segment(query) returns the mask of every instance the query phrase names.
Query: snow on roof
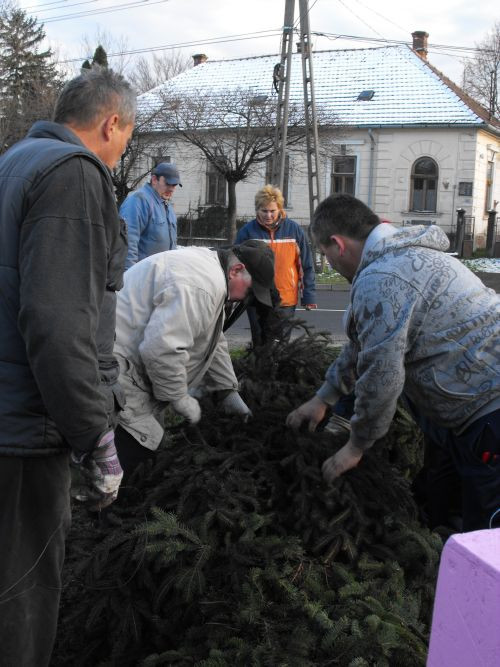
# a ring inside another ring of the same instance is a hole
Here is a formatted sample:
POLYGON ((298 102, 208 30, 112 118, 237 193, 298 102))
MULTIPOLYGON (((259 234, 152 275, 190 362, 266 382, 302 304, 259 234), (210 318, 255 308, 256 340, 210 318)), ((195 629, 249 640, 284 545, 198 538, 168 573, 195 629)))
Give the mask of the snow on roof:
MULTIPOLYGON (((313 52, 313 68, 316 106, 334 114, 343 125, 354 127, 405 126, 483 126, 487 124, 446 82, 436 70, 418 56, 408 45, 375 48, 323 51, 313 52), (362 91, 375 91, 371 99, 365 101, 357 99, 362 91)), ((250 90, 257 96, 264 95, 271 99, 278 98, 273 86, 273 69, 280 60, 278 54, 229 60, 207 61, 190 69, 139 97, 139 110, 152 110, 159 105, 159 94, 162 90, 170 96, 183 98, 194 96, 199 92, 215 94, 235 88, 250 90)), ((303 105, 303 94, 301 54, 295 52, 292 56, 290 102, 303 105)))

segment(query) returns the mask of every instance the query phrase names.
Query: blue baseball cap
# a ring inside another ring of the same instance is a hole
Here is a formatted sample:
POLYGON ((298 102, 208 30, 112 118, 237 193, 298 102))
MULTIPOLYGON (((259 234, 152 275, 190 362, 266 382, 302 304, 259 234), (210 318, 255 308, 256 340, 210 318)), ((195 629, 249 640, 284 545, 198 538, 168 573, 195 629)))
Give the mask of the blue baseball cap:
POLYGON ((174 163, 164 162, 157 164, 153 169, 151 173, 159 177, 163 176, 167 184, 172 185, 178 185, 181 187, 179 171, 177 169, 174 163))

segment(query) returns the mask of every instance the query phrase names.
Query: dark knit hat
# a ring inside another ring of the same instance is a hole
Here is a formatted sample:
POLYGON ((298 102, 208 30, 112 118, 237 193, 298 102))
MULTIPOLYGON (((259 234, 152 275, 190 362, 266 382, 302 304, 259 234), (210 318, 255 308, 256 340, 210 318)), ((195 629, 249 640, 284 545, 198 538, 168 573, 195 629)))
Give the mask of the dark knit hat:
POLYGON ((240 244, 232 246, 231 249, 234 254, 245 266, 252 278, 252 290, 258 300, 266 305, 272 307, 271 290, 274 284, 274 254, 270 247, 263 241, 255 240, 249 240, 240 244))

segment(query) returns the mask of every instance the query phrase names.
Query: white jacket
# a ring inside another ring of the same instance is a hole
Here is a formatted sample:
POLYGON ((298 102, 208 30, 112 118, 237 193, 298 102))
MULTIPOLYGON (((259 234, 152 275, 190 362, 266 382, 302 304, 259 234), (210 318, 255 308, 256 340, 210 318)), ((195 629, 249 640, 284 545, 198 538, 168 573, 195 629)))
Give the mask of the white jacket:
POLYGON ((227 298, 227 284, 225 275, 216 251, 199 247, 187 247, 155 254, 137 263, 125 273, 123 289, 118 294, 115 352, 120 364, 120 382, 125 392, 127 404, 119 419, 120 425, 145 447, 156 450, 163 436, 162 411, 166 404, 187 397, 188 388, 196 387, 202 380, 213 390, 237 390, 238 384, 232 365, 226 340, 222 332, 224 317, 224 305, 227 298))

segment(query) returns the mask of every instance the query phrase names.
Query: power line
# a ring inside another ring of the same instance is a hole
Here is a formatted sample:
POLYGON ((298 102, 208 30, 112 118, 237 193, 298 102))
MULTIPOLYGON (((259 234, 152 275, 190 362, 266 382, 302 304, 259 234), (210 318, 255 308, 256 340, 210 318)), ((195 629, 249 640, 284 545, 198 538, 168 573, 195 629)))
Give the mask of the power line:
POLYGON ((369 11, 370 11, 375 14, 381 18, 407 34, 408 34, 409 31, 408 31, 404 28, 393 21, 382 14, 364 4, 361 0, 356 0, 356 2, 369 11))
POLYGON ((354 12, 344 1, 345 0, 338 0, 339 3, 356 18, 367 27, 382 38, 382 36, 379 32, 363 19, 354 12))
POLYGON ((37 10, 41 7, 44 7, 50 5, 55 5, 59 4, 63 5, 68 0, 52 0, 52 1, 35 5, 31 5, 27 7, 22 7, 21 10, 23 11, 27 11, 33 9, 37 10))
MULTIPOLYGON (((67 0, 62 0, 62 4, 65 9, 72 7, 83 5, 94 4, 101 0, 83 0, 79 2, 67 5, 67 0)), ((61 6, 61 0, 56 0, 56 2, 51 3, 47 3, 47 5, 59 5, 54 7, 48 7, 40 9, 37 9, 34 13, 38 14, 42 12, 56 11, 62 8, 61 6)))
MULTIPOLYGON (((235 42, 239 42, 256 39, 276 37, 281 35, 281 29, 274 29, 248 33, 243 33, 199 40, 160 45, 116 52, 107 54, 108 58, 119 57, 166 50, 172 50, 184 48, 235 42)), ((371 37, 366 37, 313 31, 311 34, 333 40, 345 40, 388 45, 410 45, 408 41, 371 37)), ((463 54, 470 53, 474 54, 480 51, 486 52, 489 50, 484 50, 473 47, 468 47, 433 44, 428 44, 429 51, 439 51, 441 55, 456 57, 456 53, 449 53, 456 51, 463 54)), ((81 61, 81 56, 60 61, 59 64, 67 64, 81 61)))
MULTIPOLYGON (((396 40, 383 38, 355 36, 351 35, 320 32, 314 32, 313 34, 335 40, 340 39, 367 42, 379 43, 389 45, 411 45, 407 40, 396 40)), ((492 53, 493 49, 484 49, 476 47, 455 46, 449 45, 444 45, 429 43, 427 48, 430 50, 438 50, 443 49, 449 51, 492 53)))
POLYGON ((49 18, 43 21, 43 24, 47 24, 75 18, 82 18, 107 13, 112 13, 129 9, 143 5, 147 2, 149 7, 150 6, 167 2, 170 0, 157 0, 154 2, 147 0, 139 0, 124 4, 93 10, 63 15, 49 18))
MULTIPOLYGON (((183 48, 214 44, 243 41, 251 39, 273 37, 280 36, 281 30, 268 30, 255 33, 249 33, 230 36, 226 36, 218 38, 208 38, 204 40, 199 40, 195 41, 153 46, 107 54, 108 58, 139 54, 165 50, 171 50, 183 48)), ((73 62, 79 62, 82 57, 58 61, 58 64, 67 64, 73 62)))

